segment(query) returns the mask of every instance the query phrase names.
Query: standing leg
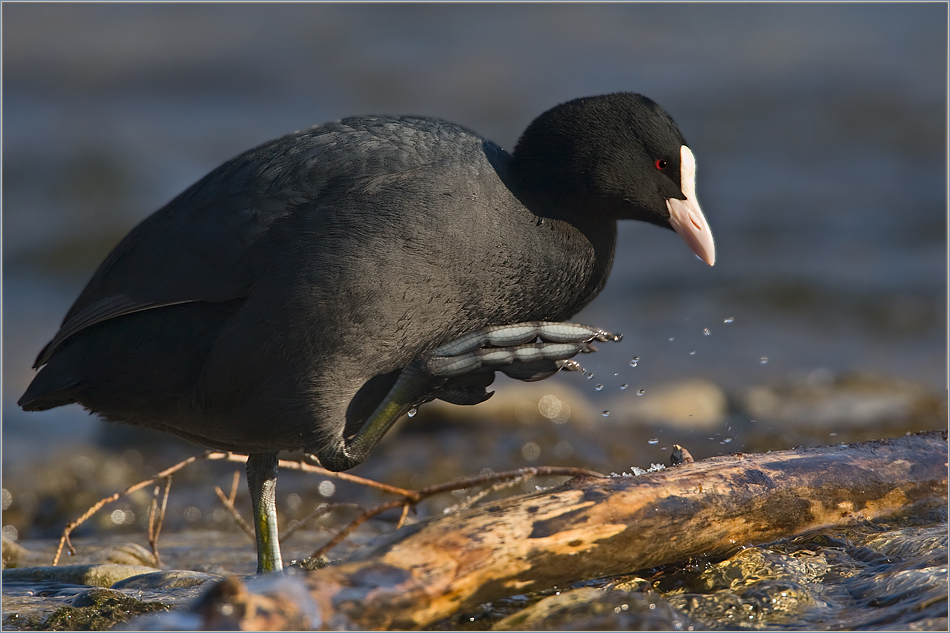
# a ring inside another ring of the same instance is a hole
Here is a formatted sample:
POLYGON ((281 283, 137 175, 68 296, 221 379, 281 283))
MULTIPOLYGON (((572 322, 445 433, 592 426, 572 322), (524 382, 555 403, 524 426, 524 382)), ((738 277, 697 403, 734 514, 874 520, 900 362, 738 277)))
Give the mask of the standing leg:
POLYGON ((246 476, 252 502, 254 524, 257 542, 258 560, 257 573, 282 571, 282 563, 278 539, 276 504, 276 485, 278 465, 277 453, 259 453, 249 455, 246 465, 246 476))

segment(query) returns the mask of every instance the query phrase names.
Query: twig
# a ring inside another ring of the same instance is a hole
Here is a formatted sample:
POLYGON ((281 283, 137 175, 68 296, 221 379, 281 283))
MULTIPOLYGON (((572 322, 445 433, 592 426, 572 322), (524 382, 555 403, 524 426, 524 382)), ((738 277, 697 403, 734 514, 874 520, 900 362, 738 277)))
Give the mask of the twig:
POLYGON ((311 456, 305 455, 306 462, 302 462, 287 460, 281 460, 278 466, 291 470, 297 470, 310 473, 323 475, 324 476, 354 483, 383 492, 411 498, 415 495, 414 491, 385 484, 368 479, 356 476, 343 472, 337 472, 328 470, 314 463, 311 456))
MULTIPOLYGON (((433 495, 448 491, 467 488, 484 483, 516 478, 523 478, 539 476, 585 476, 604 477, 599 473, 578 468, 534 467, 461 479, 415 491, 388 485, 344 473, 330 471, 314 464, 280 459, 279 466, 287 469, 316 474, 354 483, 401 497, 364 512, 315 553, 310 558, 319 556, 340 543, 361 524, 370 518, 395 507, 404 507, 399 523, 400 527, 408 514, 408 508, 433 495)), ((246 463, 246 456, 209 450, 181 461, 149 478, 100 500, 79 517, 65 527, 51 564, 57 566, 65 546, 72 555, 75 551, 69 535, 104 506, 165 478, 166 484, 161 509, 157 523, 152 523, 156 506, 154 498, 150 509, 149 530, 149 542, 158 561, 157 541, 166 509, 172 474, 193 463, 203 460, 219 460, 246 463)), ((257 537, 234 506, 240 474, 236 472, 229 498, 216 486, 215 491, 240 527, 253 541, 257 537)))
POLYGON ((409 512, 410 508, 410 504, 404 504, 402 510, 401 516, 397 523, 396 528, 397 529, 401 528, 404 524, 409 512))
POLYGON ((403 498, 381 504, 366 511, 341 530, 329 541, 309 556, 308 559, 312 560, 321 558, 330 550, 338 545, 344 540, 358 527, 371 518, 388 510, 402 506, 410 505, 413 503, 405 498, 403 498))
POLYGON ((149 512, 148 535, 148 540, 157 564, 161 565, 157 544, 160 532, 162 527, 167 505, 172 479, 171 475, 166 477, 164 491, 160 511, 157 512, 157 519, 156 521, 157 499, 159 486, 156 486, 154 492, 149 512))
POLYGON ((482 490, 476 494, 465 500, 460 502, 451 508, 450 511, 457 511, 469 508, 491 493, 513 486, 521 482, 525 481, 525 477, 517 477, 507 480, 498 482, 482 490))
POLYGON ((148 538, 150 542, 152 542, 154 533, 154 523, 157 511, 158 503, 158 497, 161 490, 161 486, 157 485, 153 488, 153 493, 149 508, 148 521, 148 538))
POLYGON ((236 470, 233 474, 231 491, 228 499, 232 505, 235 503, 241 474, 239 470, 236 470))
POLYGON ((214 485, 214 490, 225 507, 229 512, 234 520, 237 524, 251 540, 256 542, 256 536, 254 530, 248 525, 234 505, 231 499, 224 494, 220 487, 214 485))
POLYGON ((161 479, 165 478, 186 466, 201 460, 217 460, 226 459, 232 454, 212 451, 207 451, 201 454, 190 457, 158 473, 150 478, 135 484, 121 491, 100 500, 78 518, 68 524, 64 530, 52 562, 53 566, 57 566, 65 545, 70 553, 75 555, 75 550, 69 538, 72 531, 78 527, 104 506, 117 500, 161 479))
POLYGON ((279 540, 282 545, 290 536, 303 527, 310 521, 341 507, 355 507, 362 511, 362 507, 356 504, 348 503, 321 503, 318 507, 305 517, 291 527, 287 529, 285 533, 281 535, 279 540))

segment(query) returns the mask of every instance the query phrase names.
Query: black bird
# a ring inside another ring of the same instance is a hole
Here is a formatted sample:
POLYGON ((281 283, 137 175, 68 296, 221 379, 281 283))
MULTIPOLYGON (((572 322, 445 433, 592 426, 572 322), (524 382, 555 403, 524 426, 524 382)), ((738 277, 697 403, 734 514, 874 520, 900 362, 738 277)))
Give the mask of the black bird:
POLYGON ((434 398, 470 405, 485 400, 496 370, 522 380, 539 380, 570 364, 568 359, 613 335, 585 326, 562 323, 593 299, 604 286, 612 264, 618 219, 635 219, 675 230, 704 262, 714 264, 714 241, 695 197, 695 159, 672 118, 648 97, 620 93, 572 100, 545 112, 530 124, 511 153, 459 125, 431 118, 378 116, 349 118, 270 141, 221 165, 133 229, 99 267, 33 365, 42 368, 18 403, 26 410, 43 410, 76 402, 103 418, 167 431, 209 447, 248 454, 247 473, 257 531, 259 572, 281 570, 274 497, 278 450, 304 449, 329 469, 342 470, 360 464, 396 419, 414 406, 434 398))

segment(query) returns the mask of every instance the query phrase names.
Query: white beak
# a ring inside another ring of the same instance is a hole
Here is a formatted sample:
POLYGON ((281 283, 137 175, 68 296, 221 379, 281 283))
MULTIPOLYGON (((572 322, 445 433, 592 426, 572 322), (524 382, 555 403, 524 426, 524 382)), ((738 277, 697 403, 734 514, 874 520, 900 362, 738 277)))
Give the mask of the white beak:
POLYGON ((697 256, 711 266, 715 264, 715 248, 713 238, 706 220, 701 210, 695 194, 695 160, 691 150, 684 144, 681 148, 681 176, 682 190, 686 197, 685 200, 671 198, 666 201, 670 214, 670 224, 697 256))

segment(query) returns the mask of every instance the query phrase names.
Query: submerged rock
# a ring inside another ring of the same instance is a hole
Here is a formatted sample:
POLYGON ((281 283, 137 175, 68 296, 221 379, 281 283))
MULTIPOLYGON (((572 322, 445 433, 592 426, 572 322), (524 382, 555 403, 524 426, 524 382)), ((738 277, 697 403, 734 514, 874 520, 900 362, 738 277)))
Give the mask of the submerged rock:
POLYGON ((491 630, 685 630, 692 625, 690 619, 679 612, 658 596, 612 589, 599 589, 591 587, 583 587, 566 591, 547 597, 524 609, 497 622, 491 630))
POLYGON ((110 587, 121 580, 134 576, 159 571, 155 568, 138 565, 108 564, 93 564, 91 565, 79 565, 28 567, 3 570, 2 575, 3 582, 52 582, 101 587, 110 587))
POLYGON ((674 382, 662 383, 645 390, 642 397, 631 397, 626 395, 616 399, 611 407, 615 423, 625 420, 632 422, 645 422, 692 429, 715 429, 723 423, 728 412, 728 399, 724 391, 716 384, 707 380, 694 379, 674 382))
POLYGON ((222 576, 187 570, 171 570, 169 571, 158 571, 130 577, 120 581, 111 586, 115 589, 158 590, 168 590, 195 587, 213 581, 221 580, 222 576))
POLYGON ((895 428, 915 429, 938 428, 946 423, 946 399, 924 390, 921 386, 893 378, 866 374, 848 374, 835 377, 825 370, 818 369, 808 374, 803 379, 778 384, 752 387, 740 395, 739 400, 742 408, 754 419, 783 423, 791 423, 801 427, 842 432, 857 429, 879 433, 878 429, 887 428, 892 435, 895 428))

